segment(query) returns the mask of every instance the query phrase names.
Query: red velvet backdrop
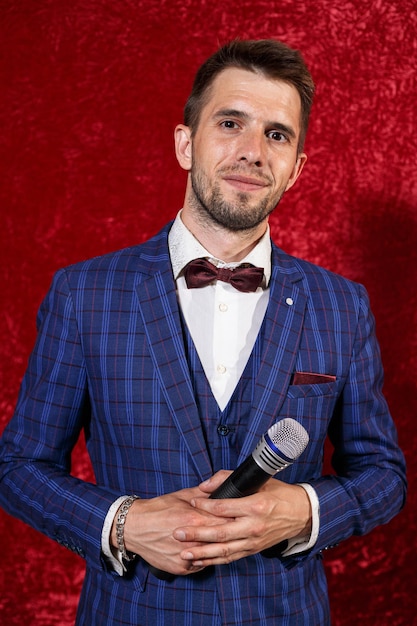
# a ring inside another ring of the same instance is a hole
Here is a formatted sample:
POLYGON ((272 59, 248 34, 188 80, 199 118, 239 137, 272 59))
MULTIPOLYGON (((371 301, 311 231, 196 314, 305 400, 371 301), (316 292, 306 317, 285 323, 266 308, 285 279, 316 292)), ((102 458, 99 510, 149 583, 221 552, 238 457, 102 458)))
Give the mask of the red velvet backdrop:
MULTIPOLYGON (((367 537, 351 539, 326 555, 334 625, 415 625, 414 575, 416 524, 416 448, 413 422, 416 412, 417 343, 416 330, 417 289, 416 74, 417 9, 415 0, 256 0, 88 0, 0 0, 2 119, 1 263, 3 307, 0 324, 2 392, 0 430, 11 416, 30 348, 35 338, 35 313, 57 267, 138 242, 155 233, 181 207, 185 177, 174 159, 172 135, 197 66, 221 43, 233 37, 277 37, 302 50, 318 85, 307 149, 310 158, 298 185, 286 196, 272 220, 273 237, 286 250, 365 283, 371 295, 386 369, 386 391, 409 463, 410 494, 407 507, 389 526, 378 529, 367 537)), ((5 625, 66 626, 72 624, 83 575, 83 563, 78 557, 0 511, 0 623, 5 625)), ((91 472, 82 443, 74 456, 74 472, 88 478, 91 472)))

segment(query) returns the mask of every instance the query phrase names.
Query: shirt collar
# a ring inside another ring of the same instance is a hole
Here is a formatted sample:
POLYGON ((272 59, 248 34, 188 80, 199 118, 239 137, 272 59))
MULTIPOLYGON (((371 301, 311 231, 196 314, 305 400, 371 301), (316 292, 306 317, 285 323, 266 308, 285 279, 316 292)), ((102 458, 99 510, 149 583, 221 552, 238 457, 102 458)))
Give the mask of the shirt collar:
POLYGON ((265 233, 256 245, 247 256, 238 263, 227 263, 213 256, 210 252, 206 250, 182 222, 180 210, 169 232, 168 241, 169 250, 175 281, 187 263, 197 258, 207 258, 216 265, 228 267, 234 267, 243 263, 250 263, 255 266, 264 268, 265 286, 268 286, 271 274, 271 246, 269 224, 265 233))

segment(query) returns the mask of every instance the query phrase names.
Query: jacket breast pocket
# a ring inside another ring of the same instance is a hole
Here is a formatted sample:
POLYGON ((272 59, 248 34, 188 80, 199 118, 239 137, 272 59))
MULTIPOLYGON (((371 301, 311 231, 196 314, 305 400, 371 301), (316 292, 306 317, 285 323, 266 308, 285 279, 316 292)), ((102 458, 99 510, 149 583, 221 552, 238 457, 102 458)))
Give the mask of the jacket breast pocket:
POLYGON ((313 396, 321 396, 326 397, 333 396, 337 394, 337 389, 338 385, 336 381, 331 381, 331 382, 308 384, 302 384, 290 385, 287 393, 287 397, 292 399, 308 397, 313 396))
POLYGON ((301 423, 308 432, 310 439, 308 447, 308 459, 315 465, 322 456, 324 443, 327 433, 329 423, 333 416, 339 395, 339 386, 337 382, 328 382, 328 383, 297 385, 292 385, 288 388, 287 395, 281 408, 280 413, 280 418, 290 417, 301 423))

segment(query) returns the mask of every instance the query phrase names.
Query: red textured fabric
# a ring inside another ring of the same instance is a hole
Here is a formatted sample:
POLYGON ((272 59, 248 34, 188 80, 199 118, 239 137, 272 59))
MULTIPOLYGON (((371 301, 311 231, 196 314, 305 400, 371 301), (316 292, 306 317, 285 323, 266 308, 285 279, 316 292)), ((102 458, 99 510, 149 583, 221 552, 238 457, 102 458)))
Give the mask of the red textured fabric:
MULTIPOLYGON (((334 626, 357 624, 397 626, 415 624, 414 564, 416 492, 416 439, 415 434, 417 359, 417 214, 416 121, 417 9, 415 0, 305 0, 296 3, 291 0, 204 0, 101 0, 58 2, 51 0, 2 0, 0 6, 1 94, 1 256, 2 314, 0 318, 1 365, 0 430, 11 416, 28 355, 35 338, 35 312, 57 267, 145 240, 175 215, 182 202, 186 177, 175 161, 172 136, 197 66, 221 43, 233 37, 276 37, 302 50, 318 86, 306 148, 310 158, 298 184, 285 197, 271 221, 273 237, 284 249, 364 283, 370 292, 386 370, 386 390, 409 466, 410 492, 407 508, 388 526, 377 529, 365 538, 353 538, 325 555, 334 626)), ((84 564, 79 558, 0 511, 0 621, 1 625, 66 626, 73 624, 84 564)), ((82 442, 74 455, 74 473, 84 478, 93 478, 82 442)))

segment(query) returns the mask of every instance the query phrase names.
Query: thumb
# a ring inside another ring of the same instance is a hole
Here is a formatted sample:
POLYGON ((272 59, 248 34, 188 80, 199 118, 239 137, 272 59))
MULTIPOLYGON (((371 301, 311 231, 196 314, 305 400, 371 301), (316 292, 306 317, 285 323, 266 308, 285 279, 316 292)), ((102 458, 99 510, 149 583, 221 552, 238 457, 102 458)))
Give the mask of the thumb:
POLYGON ((220 470, 214 474, 214 475, 204 482, 200 483, 199 488, 205 493, 211 493, 217 489, 228 477, 233 471, 227 470, 220 470))

